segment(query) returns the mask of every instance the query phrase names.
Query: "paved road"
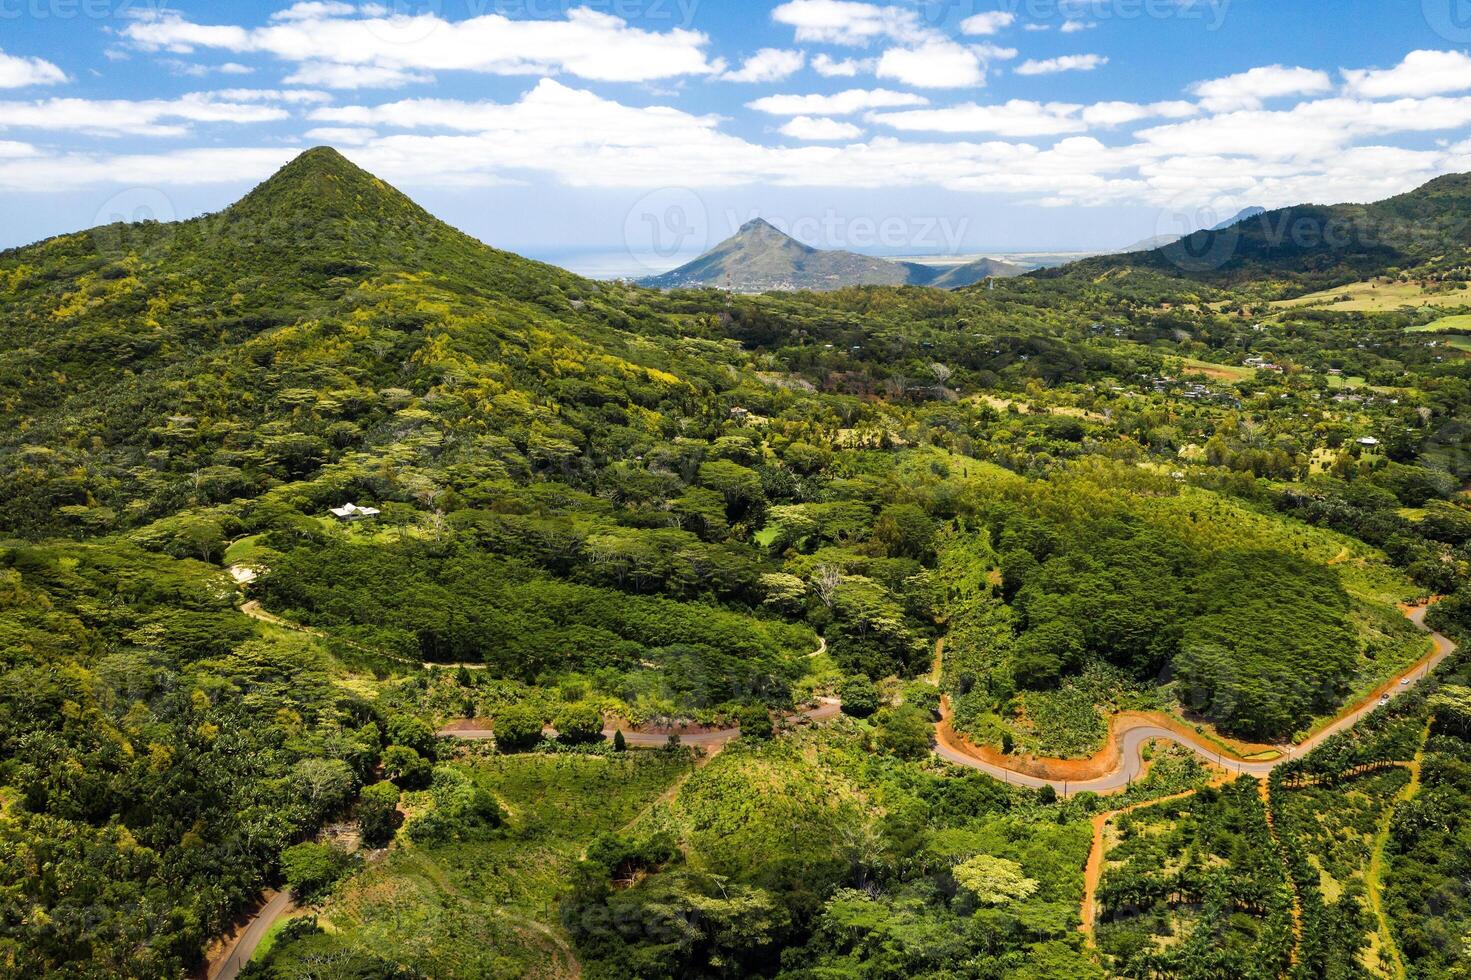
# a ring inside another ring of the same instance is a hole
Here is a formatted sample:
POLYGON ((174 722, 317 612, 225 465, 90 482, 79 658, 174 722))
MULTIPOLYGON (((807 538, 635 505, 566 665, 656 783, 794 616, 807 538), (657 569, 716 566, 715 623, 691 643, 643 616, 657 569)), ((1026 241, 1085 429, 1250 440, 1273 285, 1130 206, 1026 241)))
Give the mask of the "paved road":
POLYGON ((283 890, 272 896, 250 921, 233 946, 219 960, 210 964, 207 974, 208 980, 233 980, 250 960, 262 939, 270 928, 280 917, 289 913, 295 908, 293 898, 289 890, 283 890))
POLYGON ((1383 693, 1395 694, 1417 684, 1456 650, 1455 644, 1443 635, 1429 630, 1423 623, 1428 606, 1421 605, 1404 610, 1407 617, 1420 628, 1430 633, 1436 647, 1431 654, 1395 677, 1311 738, 1285 751, 1283 757, 1269 762, 1255 762, 1234 758, 1208 743, 1162 726, 1138 723, 1114 730, 1121 750, 1118 767, 1099 777, 1082 780, 1052 780, 1019 772, 982 759, 966 751, 964 745, 946 735, 944 729, 937 729, 936 754, 952 763, 985 772, 1009 783, 1035 788, 1050 785, 1061 794, 1072 795, 1083 792, 1108 793, 1124 789, 1143 772, 1142 747, 1151 740, 1170 741, 1184 746, 1225 770, 1264 778, 1280 765, 1313 750, 1333 735, 1348 729, 1375 710, 1383 693))

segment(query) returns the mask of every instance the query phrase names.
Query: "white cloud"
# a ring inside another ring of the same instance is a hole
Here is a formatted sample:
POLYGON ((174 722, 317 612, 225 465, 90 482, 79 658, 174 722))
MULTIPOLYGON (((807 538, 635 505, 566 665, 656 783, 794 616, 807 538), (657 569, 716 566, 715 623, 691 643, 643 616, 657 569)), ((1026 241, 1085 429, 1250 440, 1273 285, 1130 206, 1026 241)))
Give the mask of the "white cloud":
POLYGON ((964 33, 970 35, 993 35, 1015 23, 1017 17, 1014 13, 1006 11, 993 11, 975 14, 963 20, 960 24, 960 30, 964 33))
POLYGON ((1424 133, 1451 130, 1471 125, 1471 97, 1435 97, 1384 102, 1339 98, 1304 102, 1287 111, 1239 111, 1144 130, 1136 134, 1154 153, 1194 156, 1224 153, 1277 161, 1314 161, 1337 153, 1356 140, 1400 133, 1424 133))
POLYGON ((271 21, 289 21, 310 20, 336 16, 347 16, 356 13, 356 9, 353 5, 335 0, 304 0, 271 15, 271 21))
POLYGON ((933 41, 914 48, 892 48, 884 52, 879 60, 876 70, 877 77, 893 79, 910 86, 926 88, 951 88, 981 86, 985 84, 985 69, 981 57, 971 48, 948 41, 933 41))
POLYGON ((637 29, 614 16, 583 7, 571 9, 562 20, 515 20, 492 13, 452 23, 433 14, 405 17, 382 12, 367 16, 342 16, 336 4, 309 9, 295 8, 300 15, 256 29, 195 24, 172 12, 138 18, 121 33, 140 49, 187 53, 199 47, 269 54, 304 66, 296 77, 327 85, 334 76, 348 87, 402 83, 428 71, 465 71, 505 75, 567 74, 600 81, 643 81, 716 73, 724 67, 706 58, 706 35, 679 27, 662 33, 637 29))
POLYGON ((1142 104, 1115 101, 1092 104, 1083 110, 1082 117, 1090 126, 1105 127, 1119 126, 1151 118, 1186 118, 1198 114, 1199 108, 1190 102, 1176 101, 1142 104))
POLYGON ((1028 137, 1080 133, 1093 128, 1106 128, 1151 118, 1185 118, 1199 111, 1191 102, 1165 102, 1146 105, 1122 102, 1107 102, 1088 105, 1013 100, 1002 104, 982 105, 971 103, 942 108, 868 114, 868 121, 905 131, 960 133, 986 133, 1011 137, 1028 137))
POLYGON ((239 75, 245 75, 254 73, 254 69, 248 66, 234 62, 228 62, 219 66, 217 70, 222 74, 239 75))
POLYGON ((1028 76, 1046 75, 1072 71, 1091 71, 1108 64, 1109 58, 1095 54, 1084 54, 1080 55, 1070 55, 1044 60, 1029 60, 1024 62, 1015 69, 1017 74, 1028 76))
POLYGON ((825 77, 842 77, 847 78, 856 77, 859 73, 871 72, 877 63, 872 59, 835 59, 824 53, 818 53, 812 60, 812 68, 819 74, 825 77))
POLYGON ((1246 72, 1194 84, 1190 89, 1206 109, 1216 113, 1243 109, 1259 109, 1267 99, 1298 95, 1315 95, 1332 92, 1332 81, 1326 72, 1303 68, 1275 65, 1255 68, 1246 72))
POLYGON ((1078 33, 1096 28, 1098 25, 1096 21, 1086 21, 1074 19, 1064 21, 1060 28, 1061 33, 1067 34, 1078 33))
POLYGON ((433 82, 433 76, 423 73, 382 66, 361 66, 322 62, 305 64, 284 79, 287 84, 318 85, 336 89, 396 88, 411 84, 423 84, 433 82))
POLYGON ((805 63, 805 54, 800 51, 764 48, 747 58, 739 69, 726 72, 719 77, 726 81, 745 83, 759 83, 779 81, 789 77, 802 69, 805 63))
POLYGON ((172 100, 149 100, 145 101, 68 99, 60 98, 27 102, 0 102, 0 129, 17 128, 76 132, 100 136, 138 135, 143 136, 182 136, 190 131, 189 122, 244 124, 276 121, 288 118, 289 114, 280 108, 217 99, 209 93, 196 93, 172 100))
POLYGON ((1471 89, 1471 57, 1462 52, 1421 50, 1409 53, 1400 64, 1393 69, 1343 70, 1346 88, 1350 94, 1370 98, 1405 96, 1427 96, 1471 89))
POLYGON ((857 139, 864 131, 859 127, 850 123, 833 119, 807 116, 796 116, 778 129, 783 135, 806 141, 833 141, 857 139))
POLYGON ((296 104, 321 104, 331 102, 333 97, 326 92, 308 89, 259 89, 233 88, 208 93, 209 98, 229 102, 278 102, 296 104))
POLYGON ((926 105, 929 101, 920 95, 884 89, 865 90, 852 89, 830 95, 778 95, 761 98, 747 104, 748 109, 774 115, 845 115, 869 109, 896 108, 926 105))
POLYGON ((0 187, 21 191, 53 191, 109 185, 160 187, 218 184, 237 184, 263 180, 300 151, 289 148, 204 148, 154 154, 106 155, 76 153, 32 156, 16 160, 0 160, 0 187))
POLYGON ((886 38, 904 42, 910 42, 936 37, 939 33, 923 25, 916 11, 896 6, 882 6, 850 0, 790 0, 773 9, 771 17, 775 22, 794 27, 796 41, 853 45, 865 45, 876 39, 886 38))
POLYGON ((0 51, 0 88, 16 88, 40 85, 48 85, 66 82, 68 77, 59 67, 52 63, 39 58, 12 56, 0 51))
POLYGON ((307 139, 327 144, 356 146, 364 144, 377 137, 377 132, 371 128, 351 127, 321 127, 308 130, 304 135, 307 139))

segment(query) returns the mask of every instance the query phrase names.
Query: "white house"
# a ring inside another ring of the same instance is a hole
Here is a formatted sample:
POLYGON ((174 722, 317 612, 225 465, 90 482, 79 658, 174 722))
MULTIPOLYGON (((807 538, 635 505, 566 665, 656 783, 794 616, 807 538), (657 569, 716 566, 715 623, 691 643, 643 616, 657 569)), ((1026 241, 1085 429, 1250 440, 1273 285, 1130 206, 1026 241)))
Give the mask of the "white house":
POLYGON ((1358 445, 1366 447, 1376 447, 1381 443, 1377 438, 1370 436, 1366 436, 1358 439, 1356 441, 1358 445))
POLYGON ((352 503, 347 503, 341 507, 329 508, 329 512, 335 517, 341 520, 350 522, 364 520, 380 515, 380 509, 369 507, 361 507, 352 503))

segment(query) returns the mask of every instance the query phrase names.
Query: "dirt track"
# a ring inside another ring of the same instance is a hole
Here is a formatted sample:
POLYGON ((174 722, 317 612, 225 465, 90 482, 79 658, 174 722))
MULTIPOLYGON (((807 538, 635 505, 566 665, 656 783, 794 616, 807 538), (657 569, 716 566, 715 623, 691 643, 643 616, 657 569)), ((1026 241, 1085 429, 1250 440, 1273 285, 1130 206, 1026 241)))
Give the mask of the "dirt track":
POLYGON ((1225 771, 1265 778, 1279 765, 1310 752, 1333 735, 1352 727, 1375 709, 1382 694, 1394 694, 1420 682, 1457 648, 1448 638, 1425 628, 1424 620, 1428 604, 1401 608, 1407 617, 1419 627, 1429 632, 1434 642, 1434 652, 1391 679, 1303 743, 1286 749, 1280 758, 1269 761, 1255 761, 1239 758, 1196 735, 1183 725, 1156 714, 1122 713, 1112 720, 1108 745, 1090 760, 1015 759, 970 744, 952 730, 947 716, 936 727, 936 753, 946 761, 987 773, 1006 782, 1035 788, 1050 785, 1063 796, 1084 792, 1109 793, 1121 791, 1143 772, 1142 747, 1154 739, 1183 745, 1225 771))

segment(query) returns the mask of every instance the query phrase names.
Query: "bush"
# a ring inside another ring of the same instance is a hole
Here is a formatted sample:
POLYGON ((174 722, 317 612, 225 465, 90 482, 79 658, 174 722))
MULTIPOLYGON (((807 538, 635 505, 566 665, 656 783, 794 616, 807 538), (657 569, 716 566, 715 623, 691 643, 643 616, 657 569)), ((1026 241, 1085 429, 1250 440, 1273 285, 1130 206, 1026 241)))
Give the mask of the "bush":
POLYGON ((522 751, 531 748, 542 737, 543 719, 536 713, 525 706, 513 705, 504 709, 496 718, 493 726, 497 748, 506 752, 522 751))
POLYGON ((436 844, 483 839, 504 824, 505 814, 494 795, 473 783, 464 773, 447 765, 434 769, 432 792, 434 808, 409 824, 405 832, 417 844, 436 844))
POLYGON ((383 753, 382 759, 385 775, 402 789, 421 789, 428 785, 432 772, 431 764, 410 747, 398 745, 390 745, 383 753))
POLYGON ((842 713, 859 718, 869 717, 877 711, 881 703, 878 689, 866 675, 858 674, 845 678, 839 686, 839 696, 842 702, 842 713))
POLYGON ((282 872, 288 886, 298 900, 309 900, 325 891, 346 874, 354 862, 351 856, 333 847, 309 842, 295 845, 282 851, 280 858, 282 872))
POLYGON ((929 754, 931 747, 932 723, 928 712, 918 707, 906 704, 884 711, 878 721, 877 743, 882 750, 902 759, 915 760, 923 759, 929 754))
POLYGON ((369 846, 378 847, 386 845, 393 837, 398 821, 397 805, 399 800, 399 789, 392 782, 384 781, 364 788, 357 803, 357 816, 364 843, 369 846))
POLYGON ((388 743, 406 746, 428 759, 433 759, 436 754, 436 737, 433 730, 422 720, 414 716, 401 714, 390 718, 387 725, 388 743))
POLYGON ((742 737, 754 740, 770 740, 774 735, 774 726, 768 710, 764 706, 757 705, 744 707, 737 713, 738 723, 742 737))
POLYGON ((903 690, 903 703, 917 708, 931 715, 932 720, 939 720, 940 692, 938 688, 925 682, 913 682, 906 685, 903 690))
POLYGON ((571 744, 588 744, 603 740, 603 718, 599 708, 585 702, 568 704, 558 712, 554 719, 553 724, 557 731, 559 740, 571 744))

